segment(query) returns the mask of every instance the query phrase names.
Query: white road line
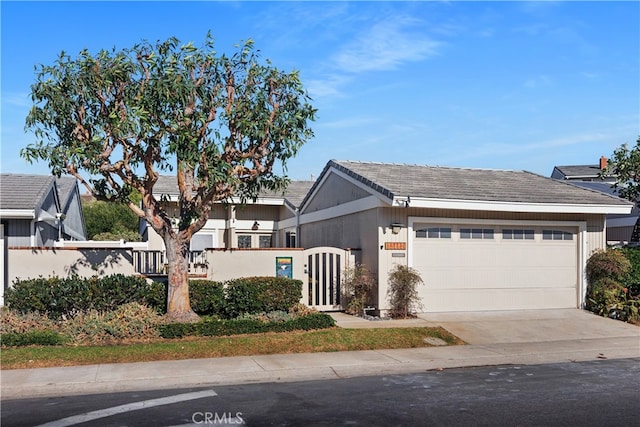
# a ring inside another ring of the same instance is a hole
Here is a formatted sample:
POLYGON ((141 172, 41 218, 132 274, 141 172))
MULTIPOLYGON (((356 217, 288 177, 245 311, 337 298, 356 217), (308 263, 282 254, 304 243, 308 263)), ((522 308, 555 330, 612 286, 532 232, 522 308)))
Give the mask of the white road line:
POLYGON ((203 391, 188 393, 160 398, 126 404, 69 417, 43 424, 37 427, 65 427, 74 425, 122 413, 180 402, 208 397, 217 396, 214 390, 207 390, 203 391))

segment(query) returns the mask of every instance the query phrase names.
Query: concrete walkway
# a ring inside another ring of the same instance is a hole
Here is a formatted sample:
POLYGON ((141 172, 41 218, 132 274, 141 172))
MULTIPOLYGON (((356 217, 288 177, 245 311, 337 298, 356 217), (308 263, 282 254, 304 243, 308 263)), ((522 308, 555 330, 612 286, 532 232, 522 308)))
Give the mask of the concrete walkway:
POLYGON ((385 350, 232 357, 137 363, 110 364, 55 368, 4 370, 0 373, 2 399, 174 388, 265 382, 276 382, 327 379, 372 375, 388 375, 460 367, 512 364, 533 364, 619 358, 640 358, 640 327, 603 318, 578 310, 541 310, 532 311, 424 314, 417 319, 370 321, 339 313, 332 314, 340 327, 355 328, 442 326, 465 341, 468 345, 385 350))

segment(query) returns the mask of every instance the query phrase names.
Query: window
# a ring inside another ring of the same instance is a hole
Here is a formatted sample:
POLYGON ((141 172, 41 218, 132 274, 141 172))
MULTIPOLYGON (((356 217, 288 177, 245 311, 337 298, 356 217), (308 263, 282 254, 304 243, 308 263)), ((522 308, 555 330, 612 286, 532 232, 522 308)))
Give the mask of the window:
POLYGON ((202 251, 208 248, 212 248, 216 247, 216 234, 208 232, 198 232, 192 236, 190 244, 190 251, 202 251))
POLYGON ((251 235, 239 235, 237 236, 238 248, 250 248, 252 247, 251 242, 251 235))
POLYGON ((260 235, 259 238, 259 248, 269 248, 273 245, 271 245, 272 237, 271 235, 260 235))
POLYGON ((543 240, 573 240, 573 234, 569 232, 567 232, 560 230, 543 230, 543 240))
POLYGON ((285 237, 286 239, 286 247, 291 248, 295 248, 296 246, 296 233, 294 232, 287 232, 285 237))
POLYGON ((494 229, 478 229, 460 228, 460 239, 481 239, 490 240, 494 238, 494 229))
POLYGON ((535 234, 533 229, 502 229, 502 235, 504 240, 534 240, 534 234, 535 234))
POLYGON ((427 228, 416 230, 416 238, 445 239, 451 239, 451 228, 443 228, 445 227, 439 228, 435 227, 433 228, 427 228))

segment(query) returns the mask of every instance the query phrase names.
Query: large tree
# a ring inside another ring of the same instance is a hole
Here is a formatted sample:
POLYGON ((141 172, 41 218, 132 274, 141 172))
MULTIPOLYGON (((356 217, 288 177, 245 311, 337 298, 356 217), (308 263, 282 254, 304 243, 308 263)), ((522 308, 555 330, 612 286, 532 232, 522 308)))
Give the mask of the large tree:
MULTIPOLYGON (((601 174, 601 178, 613 176, 617 179, 613 186, 620 196, 634 202, 637 205, 640 200, 640 136, 636 142, 635 146, 630 148, 626 143, 617 148, 609 160, 606 168, 601 174)), ((640 241, 640 218, 638 218, 631 235, 631 242, 636 243, 640 241)))
POLYGON ((616 178, 616 182, 614 186, 620 196, 629 200, 636 202, 640 199, 640 136, 634 147, 630 148, 625 143, 616 149, 608 162, 607 167, 602 175, 605 176, 612 176, 616 178))
POLYGON ((95 56, 84 49, 73 59, 63 51, 53 66, 39 66, 36 81, 31 87, 33 106, 26 120, 26 129, 34 132, 37 141, 22 149, 21 154, 27 161, 46 160, 54 175, 69 174, 76 177, 96 199, 129 204, 129 208, 148 223, 165 241, 168 264, 168 292, 167 315, 178 320, 189 321, 197 317, 190 307, 188 285, 188 251, 191 237, 205 225, 214 202, 240 198, 243 203, 255 197, 263 189, 280 189, 286 185, 286 163, 313 134, 308 123, 314 119, 315 112, 296 72, 282 72, 267 61, 261 62, 251 40, 239 45, 230 56, 216 53, 212 36, 208 33, 201 47, 181 43, 175 38, 153 44, 145 41, 125 50, 102 50, 95 56), (176 228, 154 188, 161 171, 176 174, 179 193, 179 222, 176 228), (142 203, 136 204, 131 195, 137 192, 142 203))

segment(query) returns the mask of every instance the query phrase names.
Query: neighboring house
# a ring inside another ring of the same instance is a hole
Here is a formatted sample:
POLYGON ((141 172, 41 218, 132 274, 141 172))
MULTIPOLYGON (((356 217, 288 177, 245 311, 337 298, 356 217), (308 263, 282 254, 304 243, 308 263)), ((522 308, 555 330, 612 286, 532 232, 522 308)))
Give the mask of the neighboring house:
POLYGON ((329 161, 300 206, 300 245, 304 247, 329 246, 360 249, 362 263, 377 276, 379 284, 374 303, 382 311, 388 309, 387 275, 396 263, 416 268, 425 284, 418 288, 425 312, 562 308, 582 307, 586 288, 584 266, 592 251, 605 248, 605 216, 609 214, 628 214, 634 206, 631 202, 524 171, 486 170, 342 161, 329 161))
POLYGON ((25 174, 0 174, 0 217, 6 246, 33 247, 52 247, 57 240, 86 240, 86 233, 79 192, 75 178, 25 174))
POLYGON ((578 181, 591 181, 615 183, 616 181, 615 176, 601 176, 602 172, 606 169, 608 161, 606 157, 602 156, 600 159, 598 164, 584 165, 575 165, 555 166, 550 177, 559 180, 578 181))
MULTIPOLYGON (((569 182, 580 187, 618 197, 617 191, 613 186, 616 181, 616 176, 600 176, 607 166, 607 158, 602 155, 598 164, 588 165, 577 165, 555 166, 551 176, 552 178, 569 182)), ((636 205, 630 214, 615 214, 607 215, 606 220, 606 238, 608 243, 613 244, 627 244, 634 241, 633 236, 634 229, 639 219, 640 211, 636 205)))
MULTIPOLYGON (((215 203, 211 211, 209 219, 203 228, 192 237, 190 251, 199 251, 209 248, 247 248, 296 247, 297 224, 297 207, 313 184, 313 181, 291 181, 284 193, 266 192, 261 193, 255 202, 249 200, 245 206, 239 206, 239 200, 235 200, 227 206, 221 203, 215 203)), ((178 218, 178 194, 177 178, 173 176, 161 176, 154 187, 154 194, 159 199, 166 200, 166 208, 171 217, 178 218)), ((143 222, 141 233, 144 239, 148 242, 150 250, 163 250, 164 246, 162 239, 153 229, 143 222)))

